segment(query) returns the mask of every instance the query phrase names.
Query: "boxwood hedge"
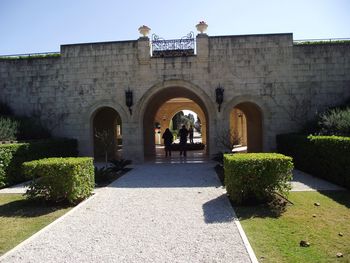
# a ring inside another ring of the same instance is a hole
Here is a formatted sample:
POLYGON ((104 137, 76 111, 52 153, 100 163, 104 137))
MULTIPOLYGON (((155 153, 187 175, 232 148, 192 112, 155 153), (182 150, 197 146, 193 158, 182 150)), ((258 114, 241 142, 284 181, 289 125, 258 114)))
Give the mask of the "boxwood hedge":
POLYGON ((70 157, 66 158, 47 158, 23 163, 23 170, 26 176, 33 179, 30 184, 26 194, 29 199, 44 199, 48 201, 59 202, 67 202, 73 204, 77 203, 90 196, 94 188, 94 172, 93 159, 88 157, 81 157, 79 158, 70 157))
POLYGON ((277 136, 277 148, 279 152, 287 155, 293 157, 296 168, 327 180, 350 189, 350 137, 332 136, 312 136, 293 134, 283 134, 277 136))
POLYGON ((26 143, 4 144, 0 144, 0 188, 22 182, 26 180, 21 170, 21 166, 23 162, 34 160, 47 157, 72 157, 77 156, 77 141, 73 139, 51 139, 49 140, 35 141, 26 143))
POLYGON ((292 171, 293 167, 292 158, 276 153, 243 153, 239 154, 224 154, 224 161, 225 185, 231 200, 237 204, 246 203, 254 203, 265 202, 272 198, 275 192, 283 195, 287 194, 291 187, 289 182, 292 178, 292 171))

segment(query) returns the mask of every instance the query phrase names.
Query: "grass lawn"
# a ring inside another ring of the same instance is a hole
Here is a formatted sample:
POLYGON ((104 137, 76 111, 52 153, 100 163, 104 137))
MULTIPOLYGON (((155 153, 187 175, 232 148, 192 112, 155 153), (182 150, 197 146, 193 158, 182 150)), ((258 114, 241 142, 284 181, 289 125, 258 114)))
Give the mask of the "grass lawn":
POLYGON ((73 207, 67 207, 48 205, 41 202, 35 202, 26 200, 21 194, 0 194, 0 255, 1 255, 32 235, 71 209, 73 207))
POLYGON ((340 191, 336 192, 291 192, 288 199, 295 204, 287 207, 287 211, 278 217, 274 216, 266 206, 244 207, 235 207, 236 212, 260 263, 261 262, 350 262, 350 191, 340 191), (302 240, 306 240, 310 243, 310 247, 300 247, 298 243, 302 240), (336 255, 339 251, 343 254, 343 258, 337 258, 336 255), (319 206, 314 206, 315 201, 321 204, 319 206), (344 236, 339 236, 340 232, 344 236))

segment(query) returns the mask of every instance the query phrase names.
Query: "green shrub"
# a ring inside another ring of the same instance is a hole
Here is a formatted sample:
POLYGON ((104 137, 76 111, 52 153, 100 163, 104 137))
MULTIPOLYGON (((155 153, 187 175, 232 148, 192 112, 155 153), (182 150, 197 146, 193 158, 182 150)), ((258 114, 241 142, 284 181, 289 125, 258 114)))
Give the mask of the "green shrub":
POLYGON ((108 184, 112 181, 113 181, 114 175, 112 171, 108 168, 104 167, 99 168, 95 167, 94 171, 95 179, 95 184, 98 186, 108 184))
POLYGON ((18 132, 18 128, 19 124, 18 121, 15 120, 11 118, 7 117, 0 116, 0 141, 3 141, 16 140, 16 135, 18 132))
POLYGON ((279 152, 293 157, 296 168, 309 173, 315 176, 323 178, 331 182, 341 185, 350 189, 350 137, 332 136, 313 136, 290 134, 277 135, 277 148, 279 152))
POLYGON ((130 165, 132 163, 131 160, 120 159, 116 160, 115 159, 109 161, 109 166, 107 167, 103 167, 99 168, 95 167, 95 182, 97 186, 104 186, 112 182, 118 178, 120 177, 122 172, 127 170, 126 166, 130 165))
POLYGON ((66 202, 74 204, 79 202, 90 196, 94 188, 94 172, 93 159, 88 157, 72 158, 47 158, 23 163, 23 170, 27 177, 33 179, 26 193, 27 198, 32 199, 43 199, 47 201, 58 202, 66 202))
POLYGON ((112 165, 108 168, 114 173, 118 173, 122 171, 126 168, 126 166, 130 165, 132 162, 131 160, 119 159, 114 159, 109 161, 109 163, 112 165))
POLYGON ((253 203, 269 201, 273 196, 275 192, 285 196, 291 188, 290 183, 292 176, 292 171, 293 167, 292 158, 281 154, 271 153, 240 153, 238 154, 224 154, 225 185, 228 193, 231 200, 237 204, 255 202, 253 203))
POLYGON ((335 135, 350 136, 350 107, 348 107, 343 109, 339 108, 332 109, 320 115, 318 125, 319 123, 320 129, 320 133, 326 135, 335 135))
POLYGON ((53 139, 49 140, 45 140, 27 143, 4 144, 0 144, 0 187, 7 186, 22 182, 26 180, 21 170, 21 166, 23 162, 44 158, 49 157, 72 157, 77 156, 77 141, 72 139, 53 139))

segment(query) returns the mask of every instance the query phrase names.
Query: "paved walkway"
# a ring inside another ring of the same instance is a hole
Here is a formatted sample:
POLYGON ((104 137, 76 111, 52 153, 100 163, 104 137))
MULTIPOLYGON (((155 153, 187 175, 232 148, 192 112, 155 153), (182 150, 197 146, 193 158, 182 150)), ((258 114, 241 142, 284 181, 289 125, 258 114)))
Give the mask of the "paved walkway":
POLYGON ((292 189, 291 191, 321 191, 330 190, 332 191, 345 190, 345 189, 339 186, 324 180, 303 172, 299 170, 294 170, 293 172, 292 189))
MULTIPOLYGON (((322 179, 311 175, 306 173, 299 170, 293 170, 293 178, 291 182, 292 186, 292 191, 323 191, 328 190, 332 191, 345 190, 344 188, 322 179)), ((209 161, 201 156, 201 152, 195 153, 188 159, 188 161, 184 158, 180 158, 176 155, 172 157, 166 158, 162 156, 158 157, 154 162, 157 164, 174 164, 197 163, 205 163, 209 161)), ((26 185, 30 182, 25 183, 6 188, 0 190, 0 193, 25 193, 27 189, 26 185)), ((104 163, 98 163, 97 166, 104 166, 104 163)))
POLYGON ((234 213, 213 169, 214 163, 202 163, 200 164, 148 164, 137 166, 130 172, 106 188, 98 190, 96 194, 47 228, 40 232, 0 259, 1 262, 180 262, 251 262, 239 230, 234 213))
POLYGON ((28 188, 28 186, 29 182, 25 182, 25 183, 18 184, 7 188, 0 189, 0 194, 13 193, 22 193, 24 194, 28 188))

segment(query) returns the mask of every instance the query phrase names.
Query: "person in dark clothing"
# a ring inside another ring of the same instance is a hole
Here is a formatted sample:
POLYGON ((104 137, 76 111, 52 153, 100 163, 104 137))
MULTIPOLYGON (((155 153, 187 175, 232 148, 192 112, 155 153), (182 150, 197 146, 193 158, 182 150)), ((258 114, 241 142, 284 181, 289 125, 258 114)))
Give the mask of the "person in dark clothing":
POLYGON ((194 131, 192 125, 190 125, 189 132, 189 139, 191 144, 195 143, 194 142, 193 139, 193 135, 194 131))
POLYGON ((182 156, 182 153, 186 158, 186 147, 187 141, 188 131, 185 126, 186 125, 182 125, 182 127, 179 131, 180 143, 180 156, 182 156))
POLYGON ((165 156, 167 157, 168 155, 171 156, 171 145, 173 141, 173 135, 169 129, 168 127, 163 134, 162 137, 164 141, 165 151, 165 156))

